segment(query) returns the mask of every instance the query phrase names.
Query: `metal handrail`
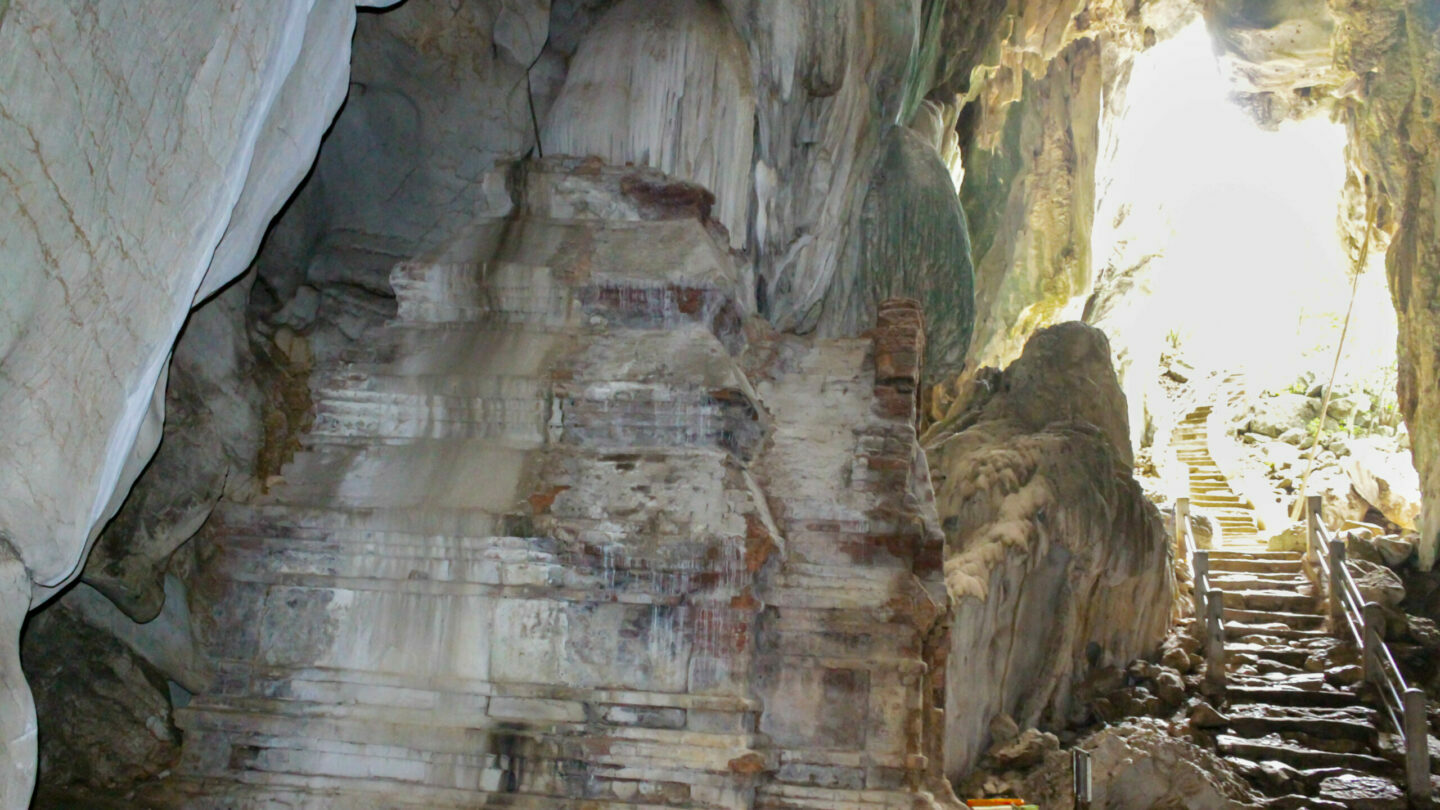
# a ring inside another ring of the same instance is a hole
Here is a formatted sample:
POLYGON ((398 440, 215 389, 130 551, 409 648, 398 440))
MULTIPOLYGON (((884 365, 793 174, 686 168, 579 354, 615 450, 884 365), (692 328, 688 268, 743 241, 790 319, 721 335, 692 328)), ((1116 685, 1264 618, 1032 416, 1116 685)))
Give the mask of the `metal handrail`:
POLYGON ((1307 570, 1319 573, 1314 579, 1314 585, 1328 596, 1333 632, 1340 633, 1343 625, 1363 652, 1364 680, 1375 687, 1388 719, 1405 741, 1407 791, 1413 800, 1428 800, 1431 794, 1427 710, 1424 692, 1408 685, 1383 637, 1383 616, 1378 603, 1365 601, 1346 564, 1345 543, 1331 536, 1320 520, 1322 496, 1308 496, 1307 501, 1307 556, 1316 564, 1307 570))
POLYGON ((1225 684, 1225 626, 1223 618, 1224 592, 1210 585, 1209 550, 1199 549, 1195 543, 1189 508, 1189 498, 1177 498, 1175 509, 1175 532, 1177 544, 1183 551, 1191 567, 1193 586, 1192 604, 1194 613, 1194 628, 1202 640, 1206 661, 1206 680, 1213 685, 1223 688, 1225 684))

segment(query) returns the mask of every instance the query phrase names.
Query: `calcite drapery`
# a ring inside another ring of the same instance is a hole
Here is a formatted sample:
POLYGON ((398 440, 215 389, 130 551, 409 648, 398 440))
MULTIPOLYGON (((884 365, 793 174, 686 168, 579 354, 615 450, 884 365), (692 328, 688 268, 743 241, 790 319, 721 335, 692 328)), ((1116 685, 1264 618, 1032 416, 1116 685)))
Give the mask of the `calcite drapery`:
POLYGON ((518 806, 672 806, 800 810, 862 799, 880 807, 909 808, 933 786, 926 637, 939 613, 939 540, 914 427, 922 336, 915 308, 884 306, 877 337, 822 342, 780 337, 744 319, 749 289, 705 221, 704 191, 645 171, 550 159, 526 168, 519 211, 496 255, 404 261, 392 273, 400 313, 343 363, 316 374, 314 428, 268 497, 252 504, 224 503, 201 543, 192 591, 206 651, 220 662, 214 684, 176 714, 186 742, 177 778, 141 791, 153 804, 236 808, 277 800, 318 808, 342 794, 350 807, 473 807, 478 800, 518 806))

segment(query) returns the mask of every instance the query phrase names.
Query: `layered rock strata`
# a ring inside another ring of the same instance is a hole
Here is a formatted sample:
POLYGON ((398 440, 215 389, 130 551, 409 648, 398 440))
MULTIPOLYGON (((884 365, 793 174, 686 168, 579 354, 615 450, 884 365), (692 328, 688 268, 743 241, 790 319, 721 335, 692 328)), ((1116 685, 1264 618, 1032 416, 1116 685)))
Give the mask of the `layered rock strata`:
POLYGON ((723 238, 689 202, 707 193, 643 172, 548 160, 527 172, 525 202, 494 257, 403 262, 391 273, 400 312, 343 363, 315 374, 315 424, 269 494, 251 503, 224 502, 200 539, 191 590, 202 648, 218 665, 213 685, 175 713, 185 744, 176 776, 141 792, 151 803, 188 807, 332 806, 373 807, 514 807, 911 808, 936 781, 925 741, 935 739, 924 646, 938 616, 940 542, 914 426, 922 337, 916 308, 891 306, 877 337, 818 342, 776 336, 742 317, 752 306, 723 238))

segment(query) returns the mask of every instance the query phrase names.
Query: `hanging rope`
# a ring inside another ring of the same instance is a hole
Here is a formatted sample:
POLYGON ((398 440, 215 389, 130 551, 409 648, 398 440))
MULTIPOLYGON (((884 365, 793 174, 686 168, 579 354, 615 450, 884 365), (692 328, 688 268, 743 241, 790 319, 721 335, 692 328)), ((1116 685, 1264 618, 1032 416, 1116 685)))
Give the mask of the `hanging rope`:
POLYGON ((1309 478, 1313 470, 1321 439, 1325 429, 1325 423, 1344 346, 1358 289, 1358 282, 1367 261, 1374 216, 1374 201, 1369 191, 1369 183, 1367 177, 1366 188, 1367 199, 1364 235, 1361 248, 1352 277, 1352 287, 1348 305, 1328 382, 1325 388, 1322 404, 1306 466, 1300 482, 1299 491, 1290 514, 1291 521, 1299 520, 1303 514, 1309 478))

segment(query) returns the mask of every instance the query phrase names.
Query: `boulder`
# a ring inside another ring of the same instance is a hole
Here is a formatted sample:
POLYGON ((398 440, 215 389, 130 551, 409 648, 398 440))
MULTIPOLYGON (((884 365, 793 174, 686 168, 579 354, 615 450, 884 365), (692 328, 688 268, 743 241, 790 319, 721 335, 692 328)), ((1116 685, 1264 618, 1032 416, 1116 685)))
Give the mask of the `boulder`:
POLYGON ((1309 421, 1317 416, 1312 399, 1298 394, 1283 393, 1272 396, 1260 398, 1251 405, 1248 431, 1272 437, 1279 437, 1287 431, 1297 428, 1305 429, 1309 421))
POLYGON ((33 686, 41 728, 40 764, 41 790, 46 786, 122 791, 173 766, 179 755, 180 734, 173 724, 171 704, 165 677, 106 633, 87 624, 60 604, 32 616, 22 642, 26 673, 33 686))
POLYGON ((1273 471, 1278 471, 1288 467, 1303 467, 1304 457, 1300 450, 1292 444, 1282 441, 1264 441, 1258 448, 1266 464, 1270 466, 1273 471))
POLYGON ((1177 644, 1172 646, 1167 643, 1162 652, 1161 660, 1164 665, 1181 673, 1188 672, 1190 668, 1189 654, 1177 644))
POLYGON ((1279 441, 1299 448, 1303 447, 1308 448, 1312 440, 1312 434, 1308 429, 1301 427, 1291 427, 1278 434, 1279 441))
POLYGON ((1388 535, 1375 538, 1375 545, 1385 564, 1393 568, 1401 566, 1408 562, 1414 554, 1415 546, 1413 539, 1396 535, 1388 535))
POLYGON ((1016 739, 1021 733, 1013 718, 1005 714, 1000 714, 991 720, 989 727, 993 746, 1005 745, 1016 739))
POLYGON ((1337 467, 1317 465, 1310 477, 1308 484, 1308 494, 1317 494, 1322 496, 1322 519, 1327 527, 1333 531, 1337 530, 1348 521, 1362 522, 1371 506, 1355 492, 1346 473, 1337 467))
MULTIPOLYGON (((1079 741, 1076 746, 1091 753, 1093 809, 1121 810, 1133 808, 1186 808, 1190 810, 1234 810, 1259 806, 1259 799, 1233 767, 1210 751, 1171 733, 1166 722, 1149 718, 1135 718, 1105 729, 1079 741)), ((1028 802, 1045 808, 1066 808, 1074 806, 1072 756, 1068 750, 1050 753, 1042 767, 1034 769, 1015 785, 1017 793, 1028 802)))
POLYGON ((1406 614, 1406 636, 1409 641, 1433 652, 1440 649, 1440 630, 1434 621, 1426 618, 1406 614))
POLYGON ((1267 550, 1277 552, 1303 552, 1307 550, 1308 544, 1308 531, 1303 523, 1296 523, 1270 536, 1267 540, 1267 550))
POLYGON ((1228 726, 1230 722, 1229 718, 1222 714, 1205 701, 1201 700, 1196 702, 1189 715, 1189 721, 1192 727, 1204 729, 1222 728, 1228 726))
MULTIPOLYGON (((989 718, 1009 714, 1023 727, 1058 727, 1068 723, 1082 683, 1091 672, 1155 654, 1169 627, 1174 581, 1170 540, 1158 512, 1132 476, 1125 401, 1110 365, 1108 342, 1100 331, 1076 322, 1039 331, 993 389, 967 404, 948 435, 931 442, 930 461, 937 474, 937 508, 946 536, 945 582, 951 598, 951 632, 947 676, 946 773, 966 773, 987 743, 989 718)), ((1148 713, 1161 707, 1158 697, 1131 695, 1148 713)))
POLYGON ((1338 538, 1345 543, 1347 559, 1362 560, 1380 564, 1384 564, 1383 558, 1376 546, 1373 537, 1381 532, 1376 527, 1351 521, 1347 521, 1338 538))
POLYGON ((1405 598, 1405 587, 1399 576, 1387 567, 1380 564, 1363 560, 1347 560, 1347 566, 1363 599, 1367 602, 1373 601, 1386 608, 1397 608, 1405 598))
POLYGON ((1405 794, 1393 781, 1381 777, 1352 773, 1343 773, 1325 778, 1319 786, 1318 798, 1340 803, 1351 810, 1403 810, 1407 805, 1405 794))
POLYGON ((1180 672, 1169 667, 1162 667, 1154 679, 1156 692, 1161 700, 1168 706, 1178 706, 1185 698, 1185 687, 1180 672))
POLYGON ((1004 744, 993 747, 985 756, 985 763, 990 769, 1002 771, 1024 770, 1038 763, 1050 752, 1059 749, 1059 739, 1053 734, 1033 729, 1028 729, 1012 740, 1004 744))
POLYGON ((1421 508, 1418 476, 1407 453, 1391 453, 1379 448, 1374 441, 1357 442, 1352 445, 1352 453, 1343 464, 1344 471, 1358 496, 1404 531, 1415 531, 1419 521, 1421 508))

